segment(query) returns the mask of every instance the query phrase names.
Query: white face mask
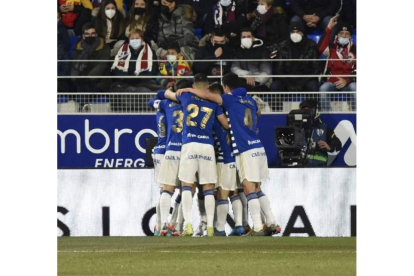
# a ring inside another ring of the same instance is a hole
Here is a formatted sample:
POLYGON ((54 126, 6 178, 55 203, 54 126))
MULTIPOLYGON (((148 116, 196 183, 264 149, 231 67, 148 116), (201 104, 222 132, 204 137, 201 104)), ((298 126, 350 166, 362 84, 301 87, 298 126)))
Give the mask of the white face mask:
POLYGON ((114 17, 116 13, 117 12, 113 9, 107 9, 109 10, 105 10, 106 17, 108 17, 110 19, 114 17))
POLYGON ((220 3, 222 6, 226 7, 230 5, 231 4, 231 0, 221 0, 220 3))
POLYGON ((295 43, 299 43, 302 39, 302 35, 301 35, 297 33, 291 33, 290 36, 291 40, 295 43))
POLYGON ((247 49, 251 48, 252 44, 253 44, 253 40, 250 38, 242 38, 241 40, 241 44, 242 48, 247 48, 247 49))
POLYGON ((267 13, 266 12, 266 10, 265 5, 260 5, 260 3, 257 7, 257 9, 258 13, 263 14, 267 13))
POLYGON ((140 39, 131 39, 129 43, 129 44, 133 49, 137 49, 141 46, 142 40, 140 39))
POLYGON ((339 37, 338 38, 338 43, 342 45, 343 46, 347 45, 349 42, 349 38, 339 37))
POLYGON ((175 62, 177 59, 176 55, 167 55, 167 60, 170 62, 175 62))

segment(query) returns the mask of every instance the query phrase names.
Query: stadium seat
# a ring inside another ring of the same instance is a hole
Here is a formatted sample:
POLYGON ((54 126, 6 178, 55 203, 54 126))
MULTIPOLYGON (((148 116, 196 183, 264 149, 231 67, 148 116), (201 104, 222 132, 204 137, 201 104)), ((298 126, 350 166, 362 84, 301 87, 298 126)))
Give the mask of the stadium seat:
POLYGON ((195 34, 199 40, 201 40, 203 36, 203 30, 201 29, 194 29, 195 34))
POLYGON ((68 101, 70 100, 65 96, 58 96, 57 99, 57 113, 78 113, 79 109, 79 104, 72 100, 68 101))
POLYGON ((290 95, 286 95, 283 99, 283 112, 289 112, 294 109, 299 109, 299 104, 306 99, 305 98, 303 95, 293 95, 295 96, 290 95))
POLYGON ((74 36, 70 36, 70 39, 71 47, 69 51, 69 56, 72 58, 76 45, 77 42, 79 38, 78 37, 73 35, 74 36))
POLYGON ((93 100, 92 103, 85 105, 82 109, 83 112, 90 113, 110 113, 111 111, 111 104, 108 98, 106 97, 100 97, 93 100))
POLYGON ((322 36, 318 35, 310 34, 312 35, 307 35, 308 38, 312 40, 316 43, 318 43, 321 37, 322 36))
POLYGON ((330 101, 331 111, 334 112, 338 112, 351 111, 348 94, 333 94, 335 95, 331 95, 331 103, 330 101))

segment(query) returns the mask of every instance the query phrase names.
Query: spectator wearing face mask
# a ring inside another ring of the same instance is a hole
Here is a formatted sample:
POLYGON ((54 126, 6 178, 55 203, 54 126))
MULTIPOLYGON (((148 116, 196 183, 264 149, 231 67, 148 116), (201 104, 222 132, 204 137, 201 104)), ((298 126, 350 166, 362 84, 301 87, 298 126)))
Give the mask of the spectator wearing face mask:
POLYGON ((185 10, 182 6, 178 6, 174 0, 161 0, 161 14, 159 18, 158 41, 157 45, 153 44, 153 48, 156 52, 158 58, 162 58, 166 56, 168 44, 174 42, 178 42, 181 53, 187 60, 193 60, 198 47, 198 40, 194 33, 193 24, 191 20, 185 17, 185 10))
POLYGON ((58 7, 61 14, 61 21, 63 25, 67 28, 74 28, 74 33, 78 36, 82 34, 82 26, 91 20, 91 13, 93 8, 92 4, 90 0, 58 0, 58 7))
POLYGON ((158 90, 160 88, 156 83, 154 79, 146 78, 140 78, 140 76, 156 76, 158 65, 156 61, 156 57, 149 44, 143 40, 143 32, 140 30, 135 30, 131 31, 130 30, 129 41, 124 43, 119 50, 112 65, 111 70, 115 76, 135 76, 138 78, 130 78, 115 82, 111 86, 111 92, 149 92, 158 90))
POLYGON ((305 77, 300 77, 300 75, 316 75, 320 74, 322 65, 316 61, 292 61, 286 59, 319 59, 318 49, 316 43, 304 35, 305 30, 302 23, 294 22, 289 25, 290 37, 281 43, 277 55, 278 62, 273 62, 273 73, 276 75, 297 75, 297 78, 276 78, 275 77, 270 89, 275 92, 296 91, 305 91, 307 92, 319 90, 319 83, 317 77, 313 78, 305 77))
MULTIPOLYGON (((327 70, 326 74, 337 75, 356 75, 356 46, 351 39, 353 27, 349 24, 344 22, 337 24, 337 15, 330 20, 322 39, 319 49, 319 53, 324 54, 327 58, 335 60, 329 60, 327 64, 327 70), (329 43, 332 31, 336 24, 337 33, 333 42, 329 43)), ((356 91, 356 77, 341 77, 331 76, 326 82, 321 85, 320 90, 322 92, 339 91, 345 91, 347 92, 356 91)), ((330 110, 330 94, 321 94, 321 101, 322 109, 328 111, 330 110)), ((348 94, 352 104, 351 108, 355 111, 355 99, 354 94, 348 94)))
MULTIPOLYGON (((71 72, 71 76, 103 76, 108 75, 108 64, 104 62, 85 62, 89 60, 108 60, 110 57, 110 50, 103 38, 99 37, 92 23, 86 23, 83 27, 83 34, 81 40, 76 45, 73 57, 73 60, 80 60, 80 61, 72 63, 71 72)), ((74 87, 77 92, 98 92, 105 91, 104 83, 100 79, 87 78, 83 79, 73 79, 74 87)))
POLYGON ((229 43, 232 47, 237 48, 240 40, 238 36, 240 32, 246 21, 245 12, 241 7, 239 8, 235 0, 220 0, 216 2, 216 3, 207 15, 204 26, 204 33, 211 33, 217 29, 220 29, 228 35, 230 39, 229 43))
POLYGON ((139 30, 143 31, 144 35, 144 40, 149 43, 152 41, 156 42, 158 33, 158 22, 156 16, 154 16, 151 6, 148 4, 150 0, 135 0, 134 3, 130 9, 128 15, 126 22, 127 22, 127 26, 125 32, 125 36, 128 37, 131 30, 139 30))
MULTIPOLYGON (((215 62, 194 62, 193 69, 195 73, 203 73, 208 76, 221 76, 226 74, 230 72, 231 67, 231 63, 228 59, 234 59, 234 52, 232 48, 228 45, 228 39, 224 32, 219 29, 207 36, 200 41, 200 46, 199 50, 196 55, 195 60, 218 60, 215 62)), ((210 79, 211 82, 216 81, 221 79, 210 79)))
POLYGON ((306 25, 310 31, 312 29, 317 29, 323 31, 326 27, 331 17, 335 15, 338 11, 340 7, 340 0, 291 0, 290 6, 295 16, 292 16, 291 23, 295 22, 299 22, 306 25))
POLYGON ((262 75, 271 75, 272 73, 271 65, 270 61, 260 61, 260 59, 268 59, 269 53, 263 45, 263 41, 254 37, 252 30, 248 28, 244 28, 241 32, 241 45, 235 52, 235 58, 244 60, 249 59, 255 59, 255 61, 233 61, 231 68, 231 71, 239 76, 241 80, 241 85, 249 91, 269 91, 268 87, 271 81, 271 77, 262 75), (245 75, 256 75, 253 77, 248 77, 245 75))
POLYGON ((122 13, 118 10, 116 2, 113 0, 103 0, 98 15, 93 20, 97 32, 100 36, 105 38, 105 43, 112 49, 117 41, 124 38, 125 26, 124 17, 122 13))
POLYGON ((159 67, 159 76, 171 76, 171 78, 157 78, 157 84, 161 85, 164 88, 168 88, 173 87, 176 82, 183 78, 173 78, 176 76, 191 76, 192 74, 191 68, 189 64, 180 53, 180 48, 178 43, 171 43, 167 48, 167 57, 166 55, 167 60, 163 62, 160 62, 159 67))
MULTIPOLYGON (((94 8, 92 12, 92 16, 96 17, 99 12, 101 4, 104 0, 91 0, 93 7, 94 8)), ((128 1, 118 0, 114 0, 116 3, 118 10, 125 16, 124 4, 127 4, 128 1)))
POLYGON ((266 47, 281 42, 289 37, 288 27, 284 9, 280 6, 273 6, 275 0, 259 0, 256 11, 251 14, 249 23, 250 27, 254 33, 255 37, 263 40, 266 47))

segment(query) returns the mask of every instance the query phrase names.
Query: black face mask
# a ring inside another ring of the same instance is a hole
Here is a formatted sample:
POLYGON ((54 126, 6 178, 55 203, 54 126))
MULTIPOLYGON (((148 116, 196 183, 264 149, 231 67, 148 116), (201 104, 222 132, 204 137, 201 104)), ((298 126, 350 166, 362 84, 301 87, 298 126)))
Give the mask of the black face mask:
POLYGON ((162 5, 161 8, 161 12, 166 15, 170 14, 169 13, 169 8, 166 6, 162 5))
POLYGON ((145 14, 146 10, 145 8, 135 8, 134 12, 135 12, 136 15, 141 15, 145 14))
POLYGON ((89 44, 90 45, 94 44, 95 40, 96 42, 96 37, 87 37, 85 38, 84 39, 85 43, 89 44))
POLYGON ((226 46, 225 44, 216 44, 214 45, 213 46, 214 50, 218 50, 216 49, 221 48, 224 50, 226 46))

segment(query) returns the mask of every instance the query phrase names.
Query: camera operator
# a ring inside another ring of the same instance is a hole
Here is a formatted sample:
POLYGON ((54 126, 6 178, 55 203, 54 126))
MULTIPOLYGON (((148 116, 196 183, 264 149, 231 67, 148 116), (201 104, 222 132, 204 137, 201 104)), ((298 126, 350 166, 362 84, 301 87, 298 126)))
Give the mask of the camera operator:
POLYGON ((314 109, 314 113, 315 115, 313 123, 311 142, 308 151, 306 166, 328 166, 328 155, 336 156, 342 147, 342 143, 337 137, 332 129, 319 118, 319 113, 318 109, 319 103, 317 100, 311 99, 307 99, 300 103, 300 109, 314 109))

